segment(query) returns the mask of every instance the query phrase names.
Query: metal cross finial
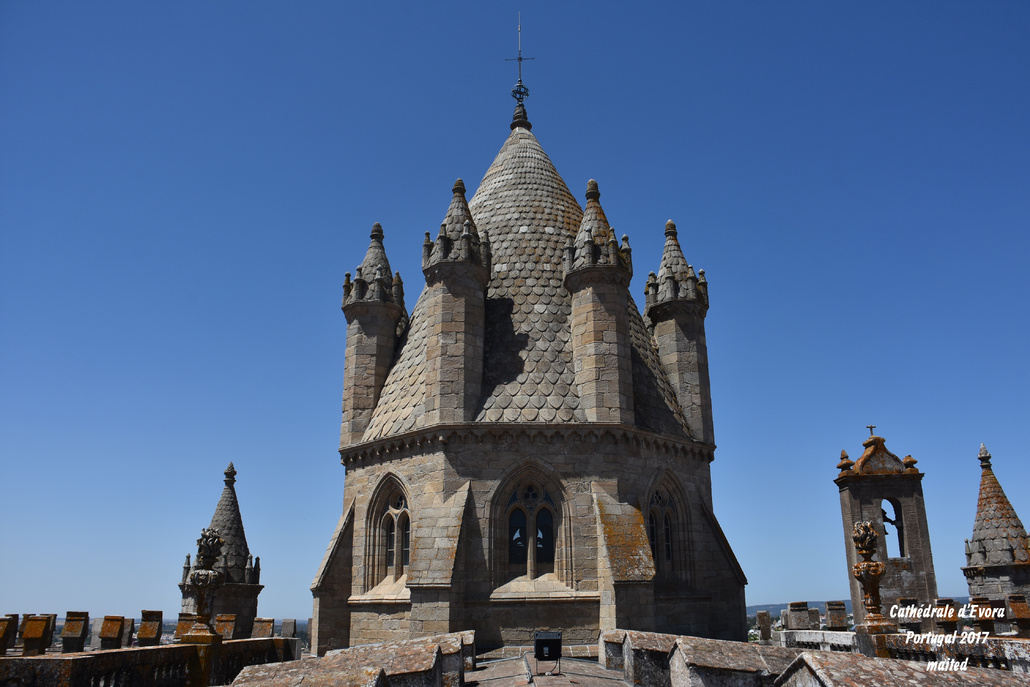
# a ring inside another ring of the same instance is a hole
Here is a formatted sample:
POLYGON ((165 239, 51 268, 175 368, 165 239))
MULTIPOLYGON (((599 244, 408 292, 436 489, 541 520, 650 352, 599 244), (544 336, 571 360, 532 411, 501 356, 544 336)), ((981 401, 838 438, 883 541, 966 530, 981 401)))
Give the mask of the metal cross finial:
POLYGON ((870 430, 870 436, 874 436, 873 430, 874 430, 876 426, 874 425, 869 425, 865 426, 870 430))
POLYGON ((511 92, 518 104, 522 104, 524 99, 529 96, 529 90, 524 85, 521 78, 521 65, 524 60, 532 60, 536 58, 523 58, 521 51, 521 13, 519 13, 518 36, 518 58, 506 58, 506 61, 517 61, 518 65, 518 82, 511 92))

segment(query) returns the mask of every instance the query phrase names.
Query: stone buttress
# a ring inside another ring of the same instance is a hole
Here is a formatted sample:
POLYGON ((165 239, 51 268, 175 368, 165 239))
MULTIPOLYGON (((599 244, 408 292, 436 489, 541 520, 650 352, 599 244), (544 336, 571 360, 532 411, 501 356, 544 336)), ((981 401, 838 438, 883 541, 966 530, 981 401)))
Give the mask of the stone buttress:
POLYGON ((744 576, 713 512, 710 470, 714 450, 703 322, 708 292, 683 259, 673 230, 659 269, 664 285, 647 284, 648 318, 642 316, 629 292, 633 264, 627 237, 617 241, 590 180, 582 208, 539 145, 520 101, 506 140, 468 203, 463 181, 455 182, 440 230, 426 233, 421 252, 425 286, 408 318, 398 288, 391 289, 381 230, 377 228, 357 279, 345 287, 344 312, 349 323, 340 458, 346 469, 343 512, 311 588, 314 598, 312 645, 318 654, 341 647, 472 628, 481 647, 529 644, 536 629, 562 628, 567 644, 592 644, 600 630, 621 627, 734 639, 745 637, 744 576))

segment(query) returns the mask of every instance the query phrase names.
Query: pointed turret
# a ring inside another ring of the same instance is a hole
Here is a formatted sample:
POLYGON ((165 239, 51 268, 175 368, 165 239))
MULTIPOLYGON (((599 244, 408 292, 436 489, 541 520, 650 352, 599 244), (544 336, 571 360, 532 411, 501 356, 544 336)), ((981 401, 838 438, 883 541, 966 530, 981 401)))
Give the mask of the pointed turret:
POLYGON ((442 262, 466 263, 473 268, 484 267, 489 271, 489 264, 484 255, 483 244, 465 197, 466 190, 463 181, 459 177, 452 188, 452 199, 435 241, 431 241, 427 232, 424 244, 422 265, 425 272, 442 262))
POLYGON ((345 359, 345 385, 341 434, 341 447, 359 442, 377 403, 393 359, 396 342, 408 320, 403 298, 403 285, 399 273, 392 274, 383 243, 384 234, 381 224, 373 223, 370 245, 353 281, 349 272, 345 274, 344 293, 342 308, 348 324, 345 359))
MULTIPOLYGON (((208 529, 215 531, 222 542, 219 556, 213 569, 223 574, 222 585, 213 593, 213 614, 235 614, 237 619, 234 637, 249 637, 257 608, 258 595, 263 588, 251 564, 252 559, 247 542, 235 488, 237 471, 231 461, 224 472, 224 486, 208 529)), ((184 567, 182 582, 179 586, 182 593, 182 612, 197 613, 198 590, 188 581, 188 570, 184 567)), ((193 566, 198 567, 202 564, 199 555, 193 566)), ((190 559, 187 555, 186 566, 190 566, 190 559)))
POLYGON ((485 325, 485 294, 490 272, 490 248, 481 239, 465 197, 466 188, 459 178, 452 187, 452 199, 435 241, 430 241, 428 232, 423 247, 422 267, 426 280, 425 300, 427 323, 425 415, 428 423, 455 423, 473 421, 482 386, 485 325))
POLYGON ((675 390, 686 417, 692 438, 714 445, 714 431, 704 321, 708 308, 708 291, 703 269, 698 273, 687 263, 681 248, 675 223, 670 219, 665 226, 665 243, 658 273, 650 272, 645 288, 645 316, 651 323, 662 363, 675 390))
POLYGON ((623 248, 619 246, 599 201, 600 194, 596 180, 590 179, 587 186, 587 202, 577 236, 566 244, 564 255, 565 285, 572 297, 571 322, 575 377, 581 405, 586 421, 634 424, 634 402, 632 368, 632 345, 628 319, 629 300, 628 289, 632 271, 628 238, 623 236, 623 248))
POLYGON ((237 473, 231 461, 224 473, 224 487, 208 529, 217 530, 223 542, 220 559, 214 568, 225 573, 225 582, 245 583, 246 579, 245 567, 250 556, 234 485, 237 473))
MULTIPOLYGON (((977 509, 972 540, 966 540, 967 567, 963 569, 969 581, 971 594, 998 599, 1000 589, 977 589, 975 594, 973 578, 979 573, 989 578, 1013 577, 1006 569, 1010 567, 1023 568, 1023 573, 1016 573, 1014 577, 1024 579, 1024 583, 1030 583, 1030 544, 1027 532, 996 477, 991 464, 991 455, 982 443, 978 456, 982 469, 977 509)), ((1007 593, 1025 593, 1021 591, 1008 591, 1007 593)))

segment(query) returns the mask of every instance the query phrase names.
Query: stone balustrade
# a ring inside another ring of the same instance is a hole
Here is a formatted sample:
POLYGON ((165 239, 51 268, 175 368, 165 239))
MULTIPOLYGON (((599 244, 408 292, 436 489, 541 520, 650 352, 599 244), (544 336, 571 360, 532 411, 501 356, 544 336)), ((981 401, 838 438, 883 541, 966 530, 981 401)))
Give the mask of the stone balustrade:
POLYGON ((247 666, 296 660, 300 658, 299 639, 275 638, 231 640, 205 646, 193 644, 177 644, 74 653, 0 658, 0 684, 18 684, 28 686, 91 687, 96 684, 111 687, 197 687, 229 684, 247 666))

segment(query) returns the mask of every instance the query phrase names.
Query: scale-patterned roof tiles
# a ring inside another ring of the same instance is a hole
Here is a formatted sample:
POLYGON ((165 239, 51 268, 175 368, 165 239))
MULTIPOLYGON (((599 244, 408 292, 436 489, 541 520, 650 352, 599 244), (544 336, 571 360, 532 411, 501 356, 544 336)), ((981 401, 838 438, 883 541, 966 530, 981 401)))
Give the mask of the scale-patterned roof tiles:
POLYGON ((993 471, 990 454, 982 443, 979 455, 982 472, 973 537, 967 546, 969 565, 1002 565, 1015 563, 1030 564, 1030 542, 1026 531, 993 471))
MULTIPOLYGON (((562 258, 566 241, 578 233, 584 212, 533 134, 524 126, 515 126, 468 204, 480 235, 491 243, 492 266, 485 304, 485 338, 482 395, 476 417, 476 422, 585 422, 576 388, 571 333, 571 296, 565 288, 562 258)), ((411 324, 362 440, 369 441, 424 427, 425 355, 428 334, 421 297, 411 314, 411 324)), ((634 390, 637 424, 656 431, 684 436, 686 423, 637 307, 631 304, 629 316, 633 351, 634 390)))
POLYGON ((245 583, 245 573, 249 552, 238 502, 234 487, 236 471, 231 461, 225 471, 225 485, 209 526, 210 529, 216 529, 223 542, 220 557, 214 568, 225 572, 229 582, 245 583))

